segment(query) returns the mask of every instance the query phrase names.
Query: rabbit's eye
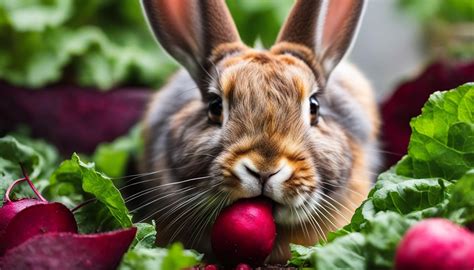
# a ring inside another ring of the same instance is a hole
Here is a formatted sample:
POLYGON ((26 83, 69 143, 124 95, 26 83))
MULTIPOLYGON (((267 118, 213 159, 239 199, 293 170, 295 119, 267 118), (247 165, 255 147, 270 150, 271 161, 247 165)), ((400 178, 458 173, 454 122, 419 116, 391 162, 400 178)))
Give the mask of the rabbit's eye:
POLYGON ((215 123, 220 123, 222 120, 222 98, 217 95, 212 95, 209 100, 208 111, 208 116, 210 120, 211 121, 215 123))
POLYGON ((318 123, 319 117, 319 109, 320 107, 319 102, 316 96, 314 95, 313 94, 310 98, 310 107, 311 123, 312 125, 316 125, 318 123))

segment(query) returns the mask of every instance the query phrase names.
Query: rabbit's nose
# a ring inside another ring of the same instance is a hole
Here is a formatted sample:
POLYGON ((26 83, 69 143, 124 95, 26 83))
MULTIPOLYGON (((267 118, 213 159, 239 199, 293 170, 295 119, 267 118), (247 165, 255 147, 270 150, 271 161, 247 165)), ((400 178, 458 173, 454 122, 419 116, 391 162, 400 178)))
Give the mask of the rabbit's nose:
POLYGON ((282 169, 280 169, 275 172, 258 172, 250 168, 246 165, 244 165, 247 172, 254 177, 260 180, 261 184, 264 185, 266 185, 265 184, 271 176, 276 175, 282 169))

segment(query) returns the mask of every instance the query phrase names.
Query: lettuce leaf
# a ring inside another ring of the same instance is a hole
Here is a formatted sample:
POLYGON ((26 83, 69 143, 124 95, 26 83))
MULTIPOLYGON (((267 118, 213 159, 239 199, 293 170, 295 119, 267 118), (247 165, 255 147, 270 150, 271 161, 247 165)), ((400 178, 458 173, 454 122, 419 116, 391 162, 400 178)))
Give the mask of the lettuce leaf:
POLYGON ((412 129, 412 133, 408 149, 408 158, 403 160, 400 168, 397 168, 397 173, 408 177, 419 178, 426 178, 439 177, 448 180, 454 180, 458 179, 468 170, 474 167, 474 114, 473 110, 474 98, 474 84, 469 83, 459 87, 455 90, 447 92, 437 92, 431 95, 428 101, 422 110, 422 114, 411 121, 410 125, 412 129))
POLYGON ((421 115, 411 121, 412 133, 408 153, 396 166, 381 174, 367 198, 355 212, 350 223, 338 231, 329 234, 328 243, 320 243, 313 247, 303 247, 291 244, 292 257, 288 264, 300 267, 311 266, 317 269, 392 269, 396 247, 408 228, 421 219, 432 217, 445 217, 460 224, 467 224, 474 221, 474 110, 474 83, 463 85, 451 91, 434 93, 425 105, 421 115))

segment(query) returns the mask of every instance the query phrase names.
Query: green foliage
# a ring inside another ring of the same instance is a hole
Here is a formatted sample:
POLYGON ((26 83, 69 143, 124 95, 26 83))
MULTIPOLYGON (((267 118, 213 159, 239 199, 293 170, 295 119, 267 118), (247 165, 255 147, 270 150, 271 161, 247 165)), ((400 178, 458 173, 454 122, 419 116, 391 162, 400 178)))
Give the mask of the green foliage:
POLYGON ((460 224, 467 224, 474 221, 474 149, 472 145, 474 133, 474 120, 472 108, 474 107, 474 84, 466 84, 451 91, 434 93, 425 105, 420 116, 411 121, 412 132, 408 153, 395 167, 380 175, 368 197, 356 211, 349 224, 342 229, 329 235, 327 244, 321 243, 313 247, 291 246, 293 258, 288 263, 298 266, 312 266, 318 269, 392 269, 397 245, 410 226, 422 219, 432 217, 445 217, 460 224))
POLYGON ((474 22, 474 1, 470 0, 399 0, 399 6, 415 17, 422 21, 426 21, 434 19, 441 20, 448 22, 474 22))
MULTIPOLYGON (((94 163, 85 163, 76 153, 70 159, 64 161, 58 166, 58 155, 55 149, 44 141, 34 140, 18 134, 14 136, 7 136, 0 139, 0 194, 2 198, 5 191, 14 180, 22 176, 19 164, 21 162, 29 173, 36 186, 42 186, 41 191, 48 200, 61 202, 71 208, 81 203, 91 201, 74 212, 80 233, 90 233, 110 231, 133 226, 137 227, 137 233, 128 253, 124 257, 120 269, 181 269, 198 264, 202 256, 192 251, 186 250, 179 243, 173 245, 168 249, 155 246, 156 234, 155 224, 140 223, 132 224, 131 217, 122 197, 113 180, 100 171, 94 163)), ((109 144, 105 144, 96 151, 93 157, 104 171, 116 173, 117 177, 122 176, 126 165, 123 157, 128 157, 141 151, 140 129, 137 127, 132 130, 128 136, 124 136, 109 144), (112 169, 116 166, 121 166, 120 170, 112 169)), ((13 193, 13 197, 30 197, 34 196, 27 185, 20 185, 13 193)))
POLYGON ((474 113, 472 109, 474 102, 474 84, 465 84, 454 91, 443 93, 438 92, 433 94, 422 110, 422 114, 411 121, 412 134, 408 149, 408 158, 404 159, 397 170, 398 174, 416 178, 429 177, 439 177, 447 180, 458 179, 468 170, 474 167, 474 113))
MULTIPOLYGON (((138 85, 156 87, 160 86, 176 67, 175 63, 156 43, 146 24, 141 11, 140 1, 120 0, 16 0, 14 1, 0 1, 0 74, 0 78, 14 85, 37 88, 60 81, 106 90, 119 85, 138 85)), ((293 1, 289 0, 234 1, 228 0, 228 4, 244 42, 252 46, 259 38, 265 47, 271 46, 293 1)))
MULTIPOLYGON (((3 205, 3 198, 6 190, 14 180, 18 179, 23 177, 20 166, 20 162, 24 166, 30 177, 40 192, 48 185, 47 179, 58 159, 58 154, 55 148, 40 140, 33 140, 18 134, 14 136, 6 136, 0 139, 0 206, 3 205)), ((12 197, 32 197, 33 193, 27 185, 20 185, 15 188, 16 192, 12 197)))
POLYGON ((119 268, 121 270, 148 270, 152 269, 175 270, 179 270, 196 265, 201 260, 201 256, 189 250, 184 250, 181 244, 177 243, 172 245, 169 249, 161 248, 136 248, 126 253, 119 268))
POLYGON ((96 199, 97 201, 92 205, 80 209, 78 213, 78 225, 81 232, 91 232, 106 231, 119 228, 126 228, 132 226, 131 217, 128 213, 128 210, 120 193, 110 178, 101 173, 96 171, 93 163, 86 163, 82 162, 77 154, 73 154, 70 160, 63 161, 58 169, 52 174, 48 196, 54 198, 58 195, 54 191, 62 190, 56 187, 64 183, 71 185, 66 194, 63 193, 61 197, 67 197, 69 200, 73 198, 82 201, 86 199, 96 199), (96 221, 97 223, 91 222, 96 221))
POLYGON ((227 0, 227 4, 230 10, 238 29, 242 39, 247 45, 252 46, 257 42, 260 41, 265 48, 269 48, 274 43, 280 28, 290 9, 294 2, 291 0, 261 0, 257 1, 251 0, 241 0, 237 1, 233 0, 227 0))
POLYGON ((19 0, 15 1, 0 1, 0 41, 0 78, 13 84, 35 88, 43 86, 60 80, 76 83, 83 86, 89 86, 107 89, 120 84, 128 84, 158 86, 163 82, 174 68, 172 61, 160 50, 150 34, 141 14, 139 1, 120 0, 116 1, 106 1, 92 0, 88 1, 74 0, 19 0))

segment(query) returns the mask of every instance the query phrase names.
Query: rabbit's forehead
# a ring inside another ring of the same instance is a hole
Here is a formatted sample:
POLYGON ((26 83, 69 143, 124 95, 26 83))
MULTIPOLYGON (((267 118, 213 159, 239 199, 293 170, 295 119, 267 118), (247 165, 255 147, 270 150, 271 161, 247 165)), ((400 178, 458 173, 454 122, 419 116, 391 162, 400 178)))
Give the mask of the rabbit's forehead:
POLYGON ((230 99, 237 98, 237 99, 261 95, 267 97, 285 98, 292 100, 304 100, 318 88, 318 86, 310 69, 301 61, 289 55, 274 55, 267 52, 252 52, 227 59, 223 62, 223 68, 219 78, 221 90, 224 98, 230 99))

